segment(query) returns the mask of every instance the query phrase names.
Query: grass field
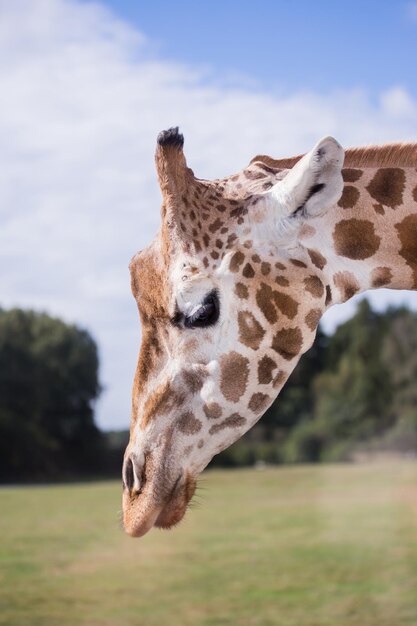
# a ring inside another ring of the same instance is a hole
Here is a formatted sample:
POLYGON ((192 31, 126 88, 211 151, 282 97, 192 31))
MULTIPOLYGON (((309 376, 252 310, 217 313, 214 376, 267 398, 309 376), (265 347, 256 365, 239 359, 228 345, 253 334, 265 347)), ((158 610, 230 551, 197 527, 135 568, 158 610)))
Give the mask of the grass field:
POLYGON ((182 525, 173 531, 153 531, 140 541, 125 537, 119 527, 120 483, 107 483, 0 490, 0 624, 10 626, 172 626, 275 625, 284 626, 417 626, 417 466, 416 462, 369 465, 303 467, 206 473, 199 507, 190 511, 182 525))

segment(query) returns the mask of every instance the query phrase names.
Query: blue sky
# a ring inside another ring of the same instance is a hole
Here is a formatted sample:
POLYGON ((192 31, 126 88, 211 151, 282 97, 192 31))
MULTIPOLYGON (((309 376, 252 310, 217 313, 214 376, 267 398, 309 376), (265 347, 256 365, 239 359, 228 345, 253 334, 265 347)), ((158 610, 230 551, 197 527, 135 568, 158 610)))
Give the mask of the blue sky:
POLYGON ((416 71, 417 49, 417 8, 412 2, 363 0, 319 1, 297 0, 252 2, 235 0, 203 2, 154 0, 149 2, 106 0, 105 4, 121 17, 137 27, 152 41, 152 53, 157 57, 206 66, 214 72, 236 80, 247 78, 258 82, 262 88, 281 94, 302 89, 329 92, 350 87, 368 90, 373 96, 394 84, 404 86, 412 95, 417 95, 416 71))
MULTIPOLYGON (((101 360, 101 379, 105 390, 97 408, 97 421, 102 428, 128 428, 130 416, 130 393, 140 339, 138 315, 130 290, 128 264, 131 257, 150 242, 159 226, 160 194, 154 168, 155 139, 159 130, 179 124, 185 135, 187 161, 200 178, 218 178, 242 169, 256 153, 281 157, 308 151, 321 137, 332 134, 345 146, 394 141, 417 141, 417 93, 415 63, 417 56, 417 2, 237 2, 136 2, 108 0, 16 0, 0 3, 0 83, 2 87, 0 121, 0 305, 36 308, 88 328, 98 342, 101 360)), ((417 309, 417 293, 377 290, 369 296, 378 308, 405 302, 417 309)), ((328 310, 322 322, 329 332, 353 313, 356 299, 328 310)))

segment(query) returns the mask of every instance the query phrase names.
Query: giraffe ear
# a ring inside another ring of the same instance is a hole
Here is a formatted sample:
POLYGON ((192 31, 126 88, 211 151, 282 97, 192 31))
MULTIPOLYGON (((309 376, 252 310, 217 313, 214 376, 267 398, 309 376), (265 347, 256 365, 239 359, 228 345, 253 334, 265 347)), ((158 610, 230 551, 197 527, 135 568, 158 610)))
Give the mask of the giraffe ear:
POLYGON ((278 182, 270 191, 271 196, 285 216, 301 213, 305 216, 321 214, 336 203, 340 199, 343 189, 343 181, 341 171, 344 159, 344 151, 340 144, 332 137, 326 137, 319 141, 314 148, 300 159, 287 174, 284 179, 278 182))

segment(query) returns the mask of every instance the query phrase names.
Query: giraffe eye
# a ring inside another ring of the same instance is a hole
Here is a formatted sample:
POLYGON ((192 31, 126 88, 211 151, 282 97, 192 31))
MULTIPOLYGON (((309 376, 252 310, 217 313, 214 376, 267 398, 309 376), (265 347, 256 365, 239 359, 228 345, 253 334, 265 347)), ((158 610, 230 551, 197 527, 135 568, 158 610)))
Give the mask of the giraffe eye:
POLYGON ((179 325, 189 329, 196 328, 201 328, 211 326, 215 324, 219 318, 220 308, 218 295, 216 290, 214 290, 206 295, 203 301, 198 305, 187 315, 177 313, 173 321, 174 325, 179 325))

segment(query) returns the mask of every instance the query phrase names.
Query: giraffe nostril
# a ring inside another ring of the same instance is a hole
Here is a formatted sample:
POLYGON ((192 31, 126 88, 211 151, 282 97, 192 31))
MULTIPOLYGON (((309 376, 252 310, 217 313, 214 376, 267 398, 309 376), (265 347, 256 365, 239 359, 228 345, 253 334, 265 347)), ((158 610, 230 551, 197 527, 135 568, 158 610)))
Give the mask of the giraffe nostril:
POLYGON ((123 470, 123 479, 124 487, 128 489, 128 491, 133 492, 139 493, 143 485, 144 480, 143 479, 144 463, 140 463, 140 459, 135 455, 131 455, 126 459, 125 464, 123 470))
POLYGON ((129 457, 126 462, 125 465, 123 473, 123 480, 125 488, 127 488, 130 492, 133 488, 134 482, 134 475, 133 464, 131 458, 129 457))

